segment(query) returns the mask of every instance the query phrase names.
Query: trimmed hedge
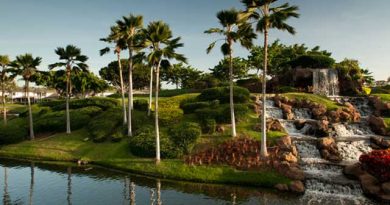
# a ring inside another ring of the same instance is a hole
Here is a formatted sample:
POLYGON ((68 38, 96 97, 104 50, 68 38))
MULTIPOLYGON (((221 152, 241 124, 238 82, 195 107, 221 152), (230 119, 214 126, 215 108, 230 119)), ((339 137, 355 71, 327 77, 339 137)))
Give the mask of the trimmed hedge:
POLYGON ((104 142, 107 138, 111 136, 111 135, 121 123, 122 121, 122 113, 120 108, 112 108, 108 110, 107 110, 99 115, 91 121, 89 123, 87 127, 92 137, 94 142, 104 142))
MULTIPOLYGON (((155 157, 156 150, 156 138, 154 128, 151 126, 145 126, 136 131, 134 136, 129 139, 129 145, 131 153, 136 156, 141 157, 155 157)), ((173 145, 169 138, 162 132, 160 132, 160 151, 161 157, 166 158, 173 158, 177 157, 180 153, 178 151, 173 145)))
MULTIPOLYGON (((70 109, 77 109, 85 107, 94 106, 99 107, 104 110, 111 109, 109 108, 114 108, 119 106, 119 101, 115 99, 110 98, 96 97, 92 97, 94 98, 90 98, 70 100, 69 105, 70 109)), ((66 105, 64 100, 63 103, 57 105, 52 107, 52 109, 57 111, 66 109, 66 105)))
POLYGON ((311 54, 313 55, 303 55, 291 61, 290 64, 293 68, 299 67, 306 68, 332 68, 335 62, 336 61, 332 58, 328 56, 315 54, 311 54))
POLYGON ((205 120, 201 120, 201 123, 202 133, 211 134, 213 134, 216 130, 216 123, 215 119, 203 119, 205 120))
MULTIPOLYGON (((226 87, 218 87, 206 89, 202 91, 198 98, 199 101, 210 101, 219 100, 220 104, 229 103, 230 92, 230 88, 228 86, 226 87)), ((245 103, 249 102, 250 98, 250 93, 248 89, 236 86, 234 86, 233 91, 233 97, 234 103, 245 103)))
POLYGON ((28 123, 27 118, 15 118, 17 119, 10 120, 7 122, 7 126, 2 123, 0 125, 0 145, 11 144, 20 142, 24 140, 28 135, 28 123))
POLYGON ((181 109, 175 108, 159 108, 159 121, 161 124, 162 125, 170 125, 178 123, 182 120, 183 116, 183 112, 181 109))
MULTIPOLYGON (((215 108, 207 108, 199 109, 195 112, 197 116, 200 121, 207 119, 214 119, 216 122, 221 123, 228 123, 231 121, 230 114, 230 106, 229 104, 225 104, 215 108)), ((250 111, 248 107, 248 104, 235 104, 234 106, 234 110, 236 121, 239 121, 244 119, 245 117, 250 111)))
POLYGON ((195 111, 195 110, 208 107, 210 106, 210 103, 208 102, 189 102, 191 103, 187 103, 180 106, 180 107, 184 112, 184 114, 188 114, 196 112, 195 111))
POLYGON ((168 130, 169 137, 175 146, 179 149, 185 154, 189 154, 189 153, 192 148, 194 144, 200 136, 201 134, 201 129, 200 127, 197 123, 185 122, 174 126, 168 130))

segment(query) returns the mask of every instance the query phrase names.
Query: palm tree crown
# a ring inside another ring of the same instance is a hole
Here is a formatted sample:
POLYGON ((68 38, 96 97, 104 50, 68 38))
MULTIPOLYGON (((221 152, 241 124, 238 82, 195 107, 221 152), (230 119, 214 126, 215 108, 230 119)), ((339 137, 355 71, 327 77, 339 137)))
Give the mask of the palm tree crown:
POLYGON ((66 69, 69 69, 68 73, 72 70, 77 71, 75 72, 81 71, 85 71, 88 69, 88 65, 85 63, 88 59, 88 57, 84 55, 81 55, 81 50, 75 46, 73 45, 68 45, 64 48, 62 47, 58 47, 55 51, 55 53, 59 56, 59 60, 63 60, 60 62, 55 63, 49 65, 49 69, 52 69, 60 67, 66 67, 66 69))
POLYGON ((23 54, 25 55, 20 55, 16 57, 16 60, 11 63, 10 66, 14 68, 12 71, 14 74, 22 76, 23 79, 27 81, 37 72, 37 68, 40 64, 42 60, 42 58, 38 57, 35 58, 31 55, 33 54, 23 54))

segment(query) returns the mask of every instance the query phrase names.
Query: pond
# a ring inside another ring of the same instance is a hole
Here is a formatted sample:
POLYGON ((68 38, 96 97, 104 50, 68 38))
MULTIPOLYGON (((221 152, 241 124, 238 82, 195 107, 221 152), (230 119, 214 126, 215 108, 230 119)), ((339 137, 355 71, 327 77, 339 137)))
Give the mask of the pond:
POLYGON ((17 161, 5 159, 0 159, 0 193, 4 204, 109 204, 120 204, 141 205, 145 204, 190 205, 207 204, 214 205, 237 204, 247 205, 268 204, 272 205, 307 204, 366 204, 360 200, 356 199, 349 200, 313 194, 307 194, 303 196, 299 196, 282 193, 270 190, 264 190, 252 187, 245 187, 226 185, 216 185, 170 181, 140 176, 91 166, 85 167, 45 164, 34 162, 17 161))

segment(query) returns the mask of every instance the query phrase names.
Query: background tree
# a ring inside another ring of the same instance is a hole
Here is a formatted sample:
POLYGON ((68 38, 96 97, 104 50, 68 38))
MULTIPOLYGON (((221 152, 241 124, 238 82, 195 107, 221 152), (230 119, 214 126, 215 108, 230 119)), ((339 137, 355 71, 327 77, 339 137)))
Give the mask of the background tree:
POLYGON ((85 63, 88 59, 88 57, 84 55, 81 54, 81 50, 75 46, 71 45, 69 45, 64 48, 60 47, 58 47, 55 51, 55 53, 59 56, 59 60, 61 60, 61 62, 59 62, 49 65, 49 69, 59 68, 63 68, 65 69, 66 77, 66 133, 69 134, 71 133, 70 118, 69 108, 69 104, 70 96, 72 92, 71 79, 71 73, 73 72, 74 73, 83 72, 87 71, 88 67, 85 63))
MULTIPOLYGON (((232 59, 233 67, 233 79, 235 80, 244 78, 249 76, 248 72, 250 69, 250 67, 247 60, 243 58, 237 57, 236 57, 232 59)), ((227 82, 229 81, 229 66, 230 62, 228 58, 225 58, 219 62, 215 67, 210 69, 212 75, 216 78, 220 80, 220 81, 227 82)))
POLYGON ((131 14, 129 16, 125 16, 120 20, 117 21, 117 25, 119 29, 120 37, 126 44, 129 53, 128 64, 128 77, 129 81, 128 98, 128 124, 127 122, 128 128, 128 136, 132 136, 132 121, 131 123, 133 104, 133 81, 132 77, 133 73, 133 57, 134 51, 138 50, 142 47, 139 41, 141 32, 143 25, 143 16, 135 16, 131 14))
POLYGON ((192 88, 199 79, 202 72, 188 65, 186 65, 182 63, 178 63, 176 64, 171 65, 173 66, 162 67, 162 80, 174 85, 176 85, 176 89, 182 88, 183 89, 188 89, 192 88))
POLYGON ((344 59, 344 60, 340 62, 335 64, 335 68, 338 72, 338 73, 340 92, 341 95, 358 95, 363 93, 363 87, 365 79, 365 77, 363 73, 363 69, 360 66, 358 61, 353 59, 344 59))
MULTIPOLYGON (((119 75, 119 79, 120 91, 122 99, 121 104, 122 102, 123 122, 124 126, 127 122, 127 117, 125 101, 124 84, 122 72, 121 55, 121 51, 125 49, 126 49, 126 42, 121 37, 121 32, 119 27, 118 26, 114 26, 112 27, 111 28, 111 32, 108 37, 100 39, 102 41, 115 44, 114 51, 114 52, 117 56, 117 68, 119 75)), ((109 52, 111 48, 107 47, 101 50, 100 51, 100 55, 103 55, 109 52)))
POLYGON ((168 25, 161 21, 156 21, 150 23, 146 29, 144 29, 145 44, 152 49, 148 55, 148 61, 151 65, 155 66, 156 73, 155 92, 155 121, 156 143, 156 164, 160 164, 160 140, 159 133, 158 108, 158 104, 160 72, 160 67, 163 61, 167 62, 167 60, 171 59, 175 59, 182 62, 186 62, 186 58, 181 54, 176 53, 176 49, 184 45, 180 42, 181 37, 173 38, 172 32, 168 25))
POLYGON ((15 58, 17 59, 10 64, 10 65, 13 69, 11 71, 14 75, 18 75, 22 77, 25 82, 25 88, 28 106, 29 118, 29 130, 30 140, 32 140, 35 138, 34 134, 33 123, 33 119, 31 105, 29 92, 30 92, 29 82, 30 82, 32 76, 37 72, 37 68, 40 64, 42 59, 39 57, 34 58, 31 54, 23 54, 25 55, 20 55, 15 58))
POLYGON ((262 130, 261 151, 261 155, 265 157, 269 154, 267 153, 266 140, 266 81, 268 61, 268 40, 269 30, 273 28, 295 34, 295 29, 291 26, 286 23, 286 19, 287 20, 292 17, 298 18, 299 14, 297 13, 298 7, 294 6, 291 6, 287 3, 283 4, 280 6, 272 7, 272 4, 278 0, 242 0, 247 9, 246 13, 249 18, 256 20, 256 31, 262 33, 264 37, 264 55, 262 83, 262 99, 263 103, 262 110, 262 130))
MULTIPOLYGON (((223 10, 217 13, 217 17, 222 28, 211 28, 204 33, 211 34, 218 34, 223 36, 223 39, 219 39, 224 42, 221 47, 221 51, 226 58, 228 58, 229 66, 229 70, 230 94, 230 101, 231 123, 232 127, 231 131, 232 137, 236 137, 236 130, 234 110, 233 93, 234 78, 233 73, 233 43, 239 41, 242 46, 248 49, 252 46, 252 40, 256 37, 250 25, 243 20, 246 20, 240 17, 240 12, 234 9, 228 10, 223 10)), ((208 54, 213 48, 218 40, 211 43, 207 49, 208 54)))
POLYGON ((0 83, 1 89, 2 95, 1 93, 3 112, 3 122, 6 126, 7 122, 7 117, 6 100, 5 91, 6 93, 7 84, 13 82, 14 76, 10 76, 8 73, 10 70, 9 66, 10 62, 10 60, 8 56, 6 55, 0 55, 0 65, 1 69, 0 74, 0 83))

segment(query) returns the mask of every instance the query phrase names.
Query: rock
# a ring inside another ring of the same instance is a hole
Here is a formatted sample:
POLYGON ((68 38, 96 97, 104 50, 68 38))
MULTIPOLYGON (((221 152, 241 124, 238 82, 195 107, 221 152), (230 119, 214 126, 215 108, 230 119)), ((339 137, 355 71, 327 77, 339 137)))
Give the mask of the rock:
POLYGON ((297 167, 290 167, 284 171, 284 175, 289 178, 295 180, 303 180, 305 179, 305 175, 303 171, 297 167))
POLYGON ((382 189, 386 194, 390 194, 390 182, 386 182, 381 185, 382 189))
POLYGON ((318 142, 318 147, 321 148, 327 148, 331 146, 331 145, 335 143, 334 139, 331 137, 323 137, 325 138, 320 138, 318 142))
POLYGON ((390 194, 382 194, 378 196, 380 200, 381 200, 387 204, 390 202, 390 194))
POLYGON ((368 119, 368 122, 372 130, 377 134, 382 135, 386 135, 388 134, 386 129, 387 127, 387 126, 382 118, 371 115, 368 119))
POLYGON ((267 122, 266 128, 267 126, 267 131, 274 131, 285 132, 285 131, 282 125, 279 121, 280 120, 274 119, 268 119, 267 122))
POLYGON ((345 175, 355 178, 360 178, 358 177, 366 173, 362 168, 360 163, 354 163, 356 164, 349 165, 345 167, 343 171, 345 175))
POLYGON ((364 174, 359 176, 359 179, 361 183, 362 188, 364 192, 365 193, 371 195, 378 195, 381 190, 381 188, 377 179, 373 176, 367 173, 364 174))
POLYGON ((312 111, 313 116, 318 119, 320 116, 324 115, 327 111, 326 107, 322 105, 318 105, 314 104, 314 106, 317 106, 313 108, 312 111))
POLYGON ((282 191, 288 191, 289 189, 287 184, 276 184, 275 187, 277 190, 282 191))
POLYGON ((299 130, 303 128, 306 122, 306 120, 300 119, 296 120, 294 122, 295 127, 299 130))
POLYGON ((285 137, 280 137, 282 138, 278 139, 277 144, 279 147, 291 147, 292 143, 291 138, 290 136, 283 136, 285 137))
POLYGON ((375 149, 386 149, 390 148, 390 141, 386 140, 385 141, 383 137, 375 136, 374 136, 370 137, 370 139, 371 145, 375 145, 373 146, 377 148, 375 149))
POLYGON ((219 133, 223 133, 225 130, 225 128, 221 125, 217 125, 216 127, 216 131, 219 133))
POLYGON ((291 152, 293 155, 297 157, 298 156, 298 152, 296 147, 294 144, 291 148, 291 152))
POLYGON ((289 189, 293 192, 297 193, 301 193, 301 194, 305 192, 305 188, 302 182, 297 180, 298 181, 292 181, 289 186, 289 189))
POLYGON ((290 163, 297 163, 298 161, 297 157, 294 156, 291 152, 287 152, 287 153, 282 154, 281 159, 282 161, 286 161, 290 163))

